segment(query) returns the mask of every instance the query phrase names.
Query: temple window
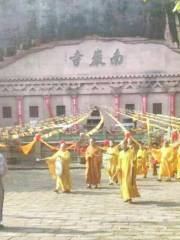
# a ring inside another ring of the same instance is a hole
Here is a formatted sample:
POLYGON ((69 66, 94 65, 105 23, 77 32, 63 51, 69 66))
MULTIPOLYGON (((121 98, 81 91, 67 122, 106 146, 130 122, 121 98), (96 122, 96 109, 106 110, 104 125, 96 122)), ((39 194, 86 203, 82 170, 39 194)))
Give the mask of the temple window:
POLYGON ((153 113, 156 114, 162 114, 162 103, 153 103, 153 113))
POLYGON ((125 104, 125 109, 130 111, 134 111, 135 109, 135 104, 125 104))
POLYGON ((39 107, 37 106, 30 106, 29 109, 29 117, 32 118, 38 118, 39 116, 39 107))
POLYGON ((60 106, 56 106, 56 116, 64 116, 66 114, 66 110, 64 105, 58 105, 60 106))
POLYGON ((12 116, 12 108, 9 106, 4 106, 2 109, 2 114, 3 118, 11 118, 12 116))

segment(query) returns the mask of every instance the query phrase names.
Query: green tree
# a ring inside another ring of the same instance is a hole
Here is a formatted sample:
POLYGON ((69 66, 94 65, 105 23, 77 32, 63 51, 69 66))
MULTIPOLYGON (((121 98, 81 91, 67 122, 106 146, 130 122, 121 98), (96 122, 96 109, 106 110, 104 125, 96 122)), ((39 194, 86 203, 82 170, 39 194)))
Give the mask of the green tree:
POLYGON ((176 42, 179 46, 180 44, 180 33, 179 35, 180 29, 180 0, 143 0, 144 3, 153 2, 157 2, 161 4, 164 9, 166 16, 166 20, 167 20, 166 24, 170 25, 169 26, 170 31, 173 42, 176 42))
MULTIPOLYGON (((165 5, 168 4, 169 4, 173 3, 174 5, 173 12, 180 12, 180 0, 158 0, 156 1, 160 2, 165 5)), ((152 1, 150 0, 143 0, 145 3, 149 1, 152 1)))

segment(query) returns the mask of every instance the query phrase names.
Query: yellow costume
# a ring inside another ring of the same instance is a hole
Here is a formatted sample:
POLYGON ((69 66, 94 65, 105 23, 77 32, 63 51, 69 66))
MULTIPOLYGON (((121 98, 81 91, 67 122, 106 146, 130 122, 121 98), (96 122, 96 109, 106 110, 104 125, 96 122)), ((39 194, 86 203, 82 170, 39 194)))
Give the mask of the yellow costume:
POLYGON ((70 158, 70 154, 68 150, 59 150, 47 161, 50 173, 56 180, 56 190, 59 191, 60 189, 64 192, 69 192, 71 189, 71 179, 69 167, 70 158), (62 162, 63 170, 63 171, 61 176, 56 176, 55 166, 55 162, 57 158, 60 158, 62 162))
POLYGON ((143 175, 145 178, 147 175, 148 169, 147 165, 148 161, 148 154, 146 149, 140 148, 139 149, 137 153, 137 175, 143 175))
POLYGON ((118 157, 119 151, 117 146, 113 147, 108 147, 106 151, 108 159, 107 169, 106 170, 108 174, 110 182, 111 184, 113 181, 117 181, 118 180, 114 178, 115 176, 117 166, 118 162, 118 157))
POLYGON ((172 168, 171 176, 174 177, 177 172, 178 158, 178 148, 177 144, 172 146, 173 150, 173 160, 171 164, 171 170, 172 168))
POLYGON ((86 169, 85 173, 86 177, 86 182, 89 186, 94 185, 97 187, 98 184, 100 184, 101 176, 101 166, 102 158, 100 149, 96 145, 92 146, 90 144, 87 148, 85 155, 86 163, 86 169))
POLYGON ((159 178, 161 181, 162 177, 168 177, 168 179, 170 179, 172 174, 172 165, 174 156, 174 152, 172 147, 168 146, 164 147, 163 147, 160 149, 161 155, 160 167, 159 172, 159 178))
POLYGON ((161 153, 160 149, 153 148, 150 150, 151 158, 151 162, 150 160, 151 164, 151 167, 153 171, 153 176, 156 176, 157 174, 157 164, 159 164, 161 160, 161 153))
POLYGON ((160 163, 161 159, 161 151, 160 153, 159 149, 152 149, 151 153, 153 157, 154 160, 158 163, 160 163))
POLYGON ((132 199, 133 198, 138 197, 140 196, 136 185, 136 162, 134 152, 132 149, 127 149, 126 151, 124 150, 120 151, 118 159, 118 167, 117 167, 120 173, 120 181, 122 197, 124 201, 128 201, 132 199))
POLYGON ((177 179, 180 179, 180 146, 178 147, 177 156, 177 177, 176 175, 177 179))

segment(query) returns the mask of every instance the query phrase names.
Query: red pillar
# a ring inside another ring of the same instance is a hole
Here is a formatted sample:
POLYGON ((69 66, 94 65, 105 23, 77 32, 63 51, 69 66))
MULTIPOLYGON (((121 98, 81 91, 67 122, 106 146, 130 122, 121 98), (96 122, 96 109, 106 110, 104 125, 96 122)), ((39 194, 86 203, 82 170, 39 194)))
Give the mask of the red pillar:
POLYGON ((77 115, 78 113, 78 96, 75 96, 75 95, 71 97, 72 105, 72 111, 73 115, 77 115))
POLYGON ((148 106, 148 102, 147 95, 142 95, 142 113, 145 114, 146 113, 148 109, 147 110, 148 106))
MULTIPOLYGON (((79 111, 78 108, 78 96, 77 95, 73 95, 72 97, 71 95, 72 109, 72 113, 75 117, 77 115, 79 111)), ((77 131, 79 130, 79 125, 77 124, 75 125, 74 125, 73 129, 77 131)))
POLYGON ((120 113, 119 115, 120 109, 120 96, 119 95, 115 95, 114 98, 114 110, 115 116, 118 120, 119 118, 119 117, 120 113))
POLYGON ((175 111, 176 103, 176 95, 174 94, 170 94, 169 97, 169 112, 170 116, 175 116, 176 114, 176 109, 175 111))
POLYGON ((50 96, 44 96, 44 101, 46 106, 48 110, 49 117, 51 118, 55 117, 53 115, 51 104, 51 100, 50 96))
POLYGON ((23 103, 23 98, 24 97, 20 96, 18 97, 17 98, 17 120, 19 125, 23 125, 24 119, 23 103))

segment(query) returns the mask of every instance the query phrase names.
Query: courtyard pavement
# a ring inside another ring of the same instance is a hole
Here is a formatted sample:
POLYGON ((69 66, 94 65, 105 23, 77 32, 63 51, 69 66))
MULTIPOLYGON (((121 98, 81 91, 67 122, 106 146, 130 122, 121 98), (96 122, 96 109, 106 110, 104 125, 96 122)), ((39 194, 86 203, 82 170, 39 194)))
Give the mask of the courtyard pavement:
POLYGON ((138 186, 141 194, 141 198, 135 200, 134 204, 123 203, 119 194, 119 186, 108 186, 107 178, 103 172, 102 177, 102 183, 100 189, 86 189, 84 182, 84 169, 72 169, 73 185, 73 192, 69 194, 57 194, 52 191, 54 187, 54 182, 49 175, 48 171, 44 169, 42 170, 10 170, 8 176, 4 179, 6 192, 4 210, 4 223, 6 227, 0 231, 0 240, 76 240, 80 239, 87 240, 122 240, 160 239, 165 240, 169 239, 180 240, 180 182, 173 181, 171 182, 159 182, 153 177, 149 177, 145 179, 138 177, 138 186))

